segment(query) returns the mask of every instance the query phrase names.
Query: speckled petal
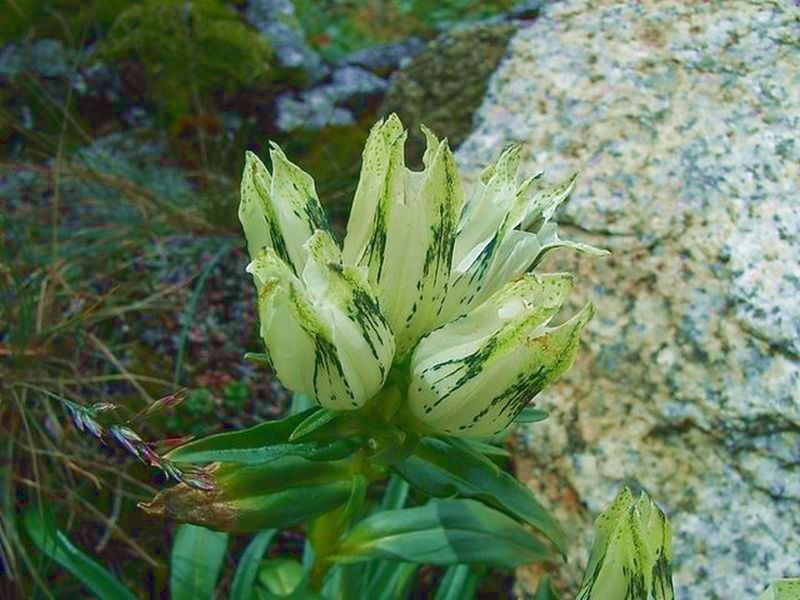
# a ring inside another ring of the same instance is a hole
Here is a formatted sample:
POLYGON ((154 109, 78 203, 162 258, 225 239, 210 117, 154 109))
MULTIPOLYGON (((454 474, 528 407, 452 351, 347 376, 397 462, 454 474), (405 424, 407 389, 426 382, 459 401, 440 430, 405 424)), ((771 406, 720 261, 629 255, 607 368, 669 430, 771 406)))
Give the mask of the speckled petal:
POLYGON ((491 436, 506 428, 535 395, 571 366, 578 347, 578 334, 591 317, 593 309, 589 305, 571 320, 553 329, 546 326, 568 297, 572 284, 569 274, 539 275, 530 274, 501 288, 495 295, 469 313, 441 327, 422 339, 412 357, 412 380, 409 393, 410 406, 414 415, 435 431, 460 436, 491 436))
POLYGON ((377 300, 367 284, 364 272, 356 267, 341 265, 339 249, 328 233, 318 230, 306 245, 308 257, 301 279, 297 278, 274 250, 269 248, 262 251, 247 268, 253 274, 259 293, 261 332, 277 375, 288 389, 307 394, 329 409, 347 410, 360 407, 381 388, 392 359, 395 345, 388 325, 379 310, 377 300))
POLYGON ((302 271, 307 255, 304 245, 316 229, 328 229, 327 221, 317 196, 313 179, 290 161, 276 145, 270 152, 273 167, 272 175, 253 152, 246 152, 246 162, 242 178, 239 216, 248 244, 248 250, 252 261, 264 247, 273 248, 278 256, 298 275, 302 271))
POLYGON ((362 167, 349 218, 343 251, 344 261, 348 264, 360 264, 368 266, 373 274, 373 280, 377 280, 384 256, 386 241, 387 218, 393 204, 400 202, 403 191, 404 147, 405 135, 399 118, 392 113, 385 121, 381 120, 372 127, 362 155, 362 167))
POLYGON ((644 492, 636 502, 627 487, 623 487, 613 502, 595 521, 596 535, 586 572, 576 600, 604 600, 608 598, 640 598, 644 600, 674 600, 674 594, 670 564, 671 554, 671 533, 668 519, 658 506, 644 492))
POLYGON ((407 170, 403 203, 394 206, 390 214, 387 231, 387 245, 383 271, 377 283, 381 305, 397 337, 398 354, 402 356, 412 349, 417 340, 436 323, 447 294, 457 222, 463 201, 461 186, 452 153, 446 141, 440 142, 426 169, 418 174, 407 170))

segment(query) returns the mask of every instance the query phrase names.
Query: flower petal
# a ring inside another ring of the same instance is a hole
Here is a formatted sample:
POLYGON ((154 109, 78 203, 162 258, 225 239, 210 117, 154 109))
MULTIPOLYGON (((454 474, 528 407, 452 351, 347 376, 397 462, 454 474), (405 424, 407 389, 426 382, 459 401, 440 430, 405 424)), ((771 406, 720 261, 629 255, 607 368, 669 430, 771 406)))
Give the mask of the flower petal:
POLYGON ((404 145, 407 135, 395 114, 371 130, 364 154, 361 175, 348 226, 343 255, 345 263, 362 265, 368 269, 370 285, 377 290, 382 310, 391 326, 397 340, 397 351, 401 356, 411 349, 418 338, 436 322, 447 292, 457 221, 463 202, 463 196, 454 158, 446 141, 439 142, 429 130, 423 129, 429 144, 424 156, 425 170, 414 173, 404 166, 404 145))
POLYGON ((348 264, 360 264, 369 266, 371 271, 378 272, 382 263, 386 242, 386 231, 388 214, 393 204, 401 201, 404 163, 403 154, 405 135, 399 118, 393 113, 384 121, 379 121, 370 132, 362 156, 362 166, 359 180, 352 205, 343 250, 344 262, 348 264))
POLYGON ((624 487, 606 511, 599 516, 595 523, 596 535, 588 565, 576 600, 604 600, 608 598, 641 598, 651 600, 674 600, 670 563, 671 555, 671 536, 669 522, 666 516, 644 491, 638 501, 634 500, 629 490, 624 487))
POLYGON ((346 410, 360 407, 381 388, 392 359, 394 344, 388 325, 378 309, 377 300, 366 285, 365 275, 359 268, 340 265, 338 248, 328 233, 318 230, 308 242, 306 250, 309 257, 303 272, 303 280, 298 279, 272 248, 262 251, 248 267, 258 286, 262 336, 269 351, 271 361, 279 378, 291 390, 308 394, 327 409, 346 410))
POLYGON ((239 215, 248 243, 248 249, 252 261, 264 246, 274 248, 277 255, 288 264, 296 275, 302 271, 307 255, 304 245, 316 229, 328 229, 326 217, 319 201, 312 178, 288 160, 280 148, 274 145, 270 153, 274 171, 271 175, 265 166, 255 154, 248 151, 241 186, 241 196, 239 215))
MULTIPOLYGON (((518 147, 510 147, 491 170, 486 184, 472 201, 473 205, 462 217, 461 226, 457 238, 450 284, 445 307, 441 313, 440 323, 464 314, 490 296, 503 284, 510 280, 512 271, 503 267, 507 257, 517 245, 509 245, 509 237, 516 239, 518 232, 514 230, 524 217, 530 190, 541 174, 530 178, 517 188, 516 177, 519 151, 518 147), (507 272, 509 276, 499 279, 498 274, 507 272)), ((517 276, 526 270, 513 271, 517 276)), ((527 245, 518 250, 531 250, 527 245)))
MULTIPOLYGON (((339 249, 327 232, 317 231, 308 244, 310 257, 303 275, 307 290, 315 308, 330 326, 331 339, 338 351, 345 378, 359 406, 379 391, 384 382, 393 358, 395 349, 395 340, 389 325, 380 308, 377 297, 368 282, 366 269, 350 265, 341 265, 339 249)), ((346 408, 346 406, 336 406, 320 402, 330 408, 346 408)))
POLYGON ((522 221, 522 228, 534 231, 540 230, 541 226, 549 222, 557 209, 570 195, 575 187, 578 176, 578 173, 573 173, 567 180, 553 187, 541 190, 532 197, 528 205, 526 212, 522 221))
POLYGON ((463 195, 454 157, 445 139, 439 145, 427 168, 419 173, 407 172, 405 187, 404 202, 393 206, 389 217, 384 268, 377 282, 381 305, 397 338, 398 354, 402 356, 412 348, 422 334, 431 329, 437 320, 447 293, 458 217, 463 203, 463 195))
POLYGON ((590 305, 565 324, 550 329, 546 325, 565 301, 571 289, 571 276, 567 274, 531 275, 508 284, 471 312, 439 328, 421 340, 412 357, 412 380, 409 398, 411 409, 415 416, 436 431, 453 435, 474 436, 494 435, 508 426, 533 397, 572 365, 577 349, 579 332, 591 317, 593 309, 590 305))

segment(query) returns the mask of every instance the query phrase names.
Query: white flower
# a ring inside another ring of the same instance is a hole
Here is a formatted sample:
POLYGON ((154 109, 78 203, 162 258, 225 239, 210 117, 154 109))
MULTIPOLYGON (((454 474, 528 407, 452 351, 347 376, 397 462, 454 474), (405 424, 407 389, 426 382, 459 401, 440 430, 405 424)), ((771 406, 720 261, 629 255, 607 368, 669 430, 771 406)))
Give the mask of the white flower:
POLYGON ((644 491, 637 502, 627 487, 623 487, 613 502, 595 521, 595 539, 587 568, 576 600, 605 600, 629 598, 639 600, 673 600, 674 594, 670 562, 671 558, 671 535, 669 522, 666 516, 644 491))
POLYGON ((512 145, 484 174, 467 202, 450 147, 423 127, 427 142, 423 171, 411 171, 404 165, 405 132, 396 114, 374 125, 364 149, 362 169, 341 251, 332 238, 311 177, 289 161, 277 146, 271 150, 272 175, 255 155, 248 153, 242 182, 240 216, 252 261, 248 268, 258 287, 262 334, 277 375, 289 389, 306 393, 328 409, 346 410, 361 407, 381 390, 391 369, 399 374, 391 380, 404 382, 409 411, 431 430, 459 435, 490 435, 505 428, 534 395, 572 365, 579 333, 593 313, 590 306, 559 327, 547 326, 568 296, 572 279, 564 274, 536 276, 528 273, 552 248, 567 247, 594 254, 606 253, 588 245, 561 240, 551 219, 558 206, 573 191, 575 176, 559 186, 532 193, 540 175, 516 185, 520 148, 512 145))

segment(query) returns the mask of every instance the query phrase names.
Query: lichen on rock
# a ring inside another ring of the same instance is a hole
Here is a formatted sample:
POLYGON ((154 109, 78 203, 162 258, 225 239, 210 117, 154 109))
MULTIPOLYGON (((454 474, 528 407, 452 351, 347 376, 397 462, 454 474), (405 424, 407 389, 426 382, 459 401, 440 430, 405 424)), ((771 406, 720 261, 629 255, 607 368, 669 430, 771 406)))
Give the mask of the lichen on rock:
MULTIPOLYGON (((412 133, 418 131, 420 123, 424 123, 434 131, 447 132, 448 139, 453 147, 457 147, 466 137, 472 129, 474 114, 484 97, 490 77, 505 54, 508 42, 516 29, 516 24, 508 22, 488 22, 453 29, 440 36, 396 74, 387 92, 382 109, 383 114, 397 113, 412 133)), ((422 149, 421 138, 417 142, 422 149)))

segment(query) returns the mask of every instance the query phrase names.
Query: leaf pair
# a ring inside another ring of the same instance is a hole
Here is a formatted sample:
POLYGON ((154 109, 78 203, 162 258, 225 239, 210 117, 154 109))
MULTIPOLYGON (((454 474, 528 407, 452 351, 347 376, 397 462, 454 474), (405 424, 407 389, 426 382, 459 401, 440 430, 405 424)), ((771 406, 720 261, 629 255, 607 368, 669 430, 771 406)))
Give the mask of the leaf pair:
POLYGON ((563 534, 556 521, 538 501, 530 490, 466 442, 460 439, 424 437, 413 454, 394 465, 394 469, 412 485, 428 495, 441 498, 457 496, 478 500, 536 528, 548 538, 563 555, 566 551, 563 534))

